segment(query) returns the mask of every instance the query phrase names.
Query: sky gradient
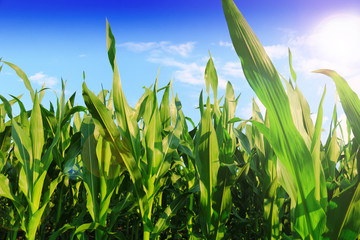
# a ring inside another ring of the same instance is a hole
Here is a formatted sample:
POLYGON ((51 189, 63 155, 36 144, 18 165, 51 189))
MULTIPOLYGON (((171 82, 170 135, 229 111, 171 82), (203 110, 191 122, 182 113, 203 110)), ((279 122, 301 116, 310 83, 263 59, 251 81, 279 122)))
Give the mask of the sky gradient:
MULTIPOLYGON (((174 91, 178 94, 185 114, 198 122, 200 113, 196 110, 200 89, 205 89, 203 77, 205 66, 211 52, 219 77, 220 96, 224 95, 225 81, 231 81, 237 94, 241 94, 237 110, 237 116, 249 119, 251 111, 251 99, 255 96, 243 76, 239 59, 232 47, 220 0, 174 1, 163 0, 153 1, 67 1, 36 1, 0 0, 0 57, 21 67, 32 82, 34 88, 40 89, 43 82, 58 94, 61 87, 60 78, 67 80, 67 96, 77 91, 77 104, 83 104, 81 95, 82 71, 86 72, 86 81, 89 88, 96 93, 103 89, 112 89, 112 72, 107 57, 105 19, 109 21, 116 40, 117 57, 123 88, 130 105, 134 106, 143 92, 142 86, 149 87, 154 82, 160 66, 159 87, 164 86, 173 78, 174 91)), ((352 54, 345 56, 334 55, 331 50, 340 44, 324 30, 327 22, 339 16, 360 17, 360 0, 282 1, 249 0, 245 1, 234 0, 236 4, 260 40, 279 72, 288 79, 290 75, 288 65, 288 46, 292 50, 293 56, 294 68, 298 75, 298 85, 308 100, 315 118, 325 83, 328 87, 324 105, 324 127, 328 125, 334 103, 335 88, 330 79, 310 72, 319 68, 331 68, 337 71, 348 80, 351 87, 360 94, 360 57, 359 46, 349 46, 352 54), (334 45, 324 45, 325 41, 334 45)), ((23 98, 27 108, 31 108, 29 94, 17 76, 10 68, 4 67, 0 75, 1 87, 0 94, 10 99, 9 94, 17 95, 26 94, 23 98)), ((54 92, 48 90, 42 103, 47 106, 49 101, 55 102, 54 92)), ((349 31, 360 32, 360 20, 355 19, 355 24, 349 31)))

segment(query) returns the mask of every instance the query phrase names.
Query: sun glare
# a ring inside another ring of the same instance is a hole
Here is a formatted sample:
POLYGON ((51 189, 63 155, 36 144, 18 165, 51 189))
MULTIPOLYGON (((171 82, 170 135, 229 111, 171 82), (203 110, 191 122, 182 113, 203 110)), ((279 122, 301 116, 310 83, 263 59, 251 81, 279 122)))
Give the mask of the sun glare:
POLYGON ((315 29, 313 43, 315 53, 321 54, 321 56, 328 58, 337 58, 331 60, 344 61, 346 62, 351 61, 355 61, 360 59, 360 16, 350 15, 344 15, 334 15, 323 20, 315 29))

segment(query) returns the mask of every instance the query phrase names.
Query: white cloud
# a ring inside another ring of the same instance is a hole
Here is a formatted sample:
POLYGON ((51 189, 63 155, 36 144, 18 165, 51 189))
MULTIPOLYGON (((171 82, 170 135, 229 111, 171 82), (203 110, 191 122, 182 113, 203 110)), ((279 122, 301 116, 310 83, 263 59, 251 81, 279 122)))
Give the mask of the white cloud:
POLYGON ((124 47, 131 51, 135 52, 139 52, 148 51, 152 49, 157 48, 161 43, 165 43, 163 42, 158 43, 154 42, 137 42, 139 43, 131 42, 127 42, 125 43, 119 44, 116 46, 123 47, 124 47))
MULTIPOLYGON (((206 65, 201 65, 197 63, 193 62, 189 63, 186 63, 175 60, 172 58, 158 58, 152 57, 147 59, 149 60, 147 61, 155 63, 159 63, 165 66, 175 67, 179 69, 174 71, 174 79, 180 82, 186 83, 194 85, 204 85, 205 83, 204 78, 204 74, 206 65)), ((224 79, 218 75, 218 86, 221 90, 226 88, 227 80, 224 79)))
POLYGON ((170 42, 164 41, 160 41, 162 42, 128 42, 116 45, 119 47, 123 47, 129 50, 130 51, 137 52, 141 52, 150 51, 154 55, 158 55, 165 52, 165 53, 169 53, 175 55, 179 55, 185 57, 186 57, 191 53, 195 46, 196 42, 188 42, 180 44, 171 44, 170 42))
MULTIPOLYGON (((320 23, 316 29, 312 32, 304 34, 300 34, 295 32, 286 31, 287 44, 291 49, 293 56, 293 64, 296 71, 303 74, 310 79, 330 79, 320 75, 313 74, 312 71, 319 69, 332 69, 339 73, 349 84, 352 89, 359 95, 360 91, 360 48, 358 48, 357 43, 360 38, 360 28, 349 29, 348 34, 340 34, 333 29, 334 28, 343 29, 338 25, 342 22, 329 22, 332 24, 336 24, 329 27, 327 21, 324 23, 320 23)), ((344 31, 348 31, 347 30, 351 24, 349 21, 348 26, 344 25, 344 31)), ((352 23, 360 23, 360 19, 355 19, 352 23)))
POLYGON ((29 77, 29 81, 30 80, 35 83, 41 86, 45 83, 46 88, 47 87, 51 87, 55 86, 58 82, 58 79, 54 77, 49 76, 43 73, 43 72, 39 72, 29 77))
POLYGON ((223 47, 227 47, 233 49, 234 49, 233 44, 229 42, 219 41, 219 46, 223 47))
POLYGON ((288 48, 287 46, 278 44, 279 45, 264 46, 266 52, 270 58, 271 59, 280 59, 286 57, 288 57, 288 48))
POLYGON ((204 76, 205 66, 198 65, 198 64, 194 62, 190 63, 185 63, 177 61, 171 58, 156 58, 152 57, 147 60, 154 63, 159 63, 166 66, 169 66, 178 68, 179 69, 174 72, 174 78, 178 81, 195 85, 200 85, 204 84, 204 76))
MULTIPOLYGON (((218 76, 218 87, 221 89, 226 89, 227 84, 228 80, 221 78, 223 77, 218 76)), ((234 89, 234 86, 233 87, 234 89)))
POLYGON ((234 77, 244 76, 242 68, 240 61, 236 61, 238 62, 226 62, 222 67, 222 68, 224 75, 226 75, 234 77))
POLYGON ((79 57, 82 58, 87 57, 87 55, 85 54, 80 54, 79 57))
POLYGON ((163 46, 163 48, 164 50, 170 52, 174 52, 172 53, 178 54, 185 57, 189 55, 188 54, 192 52, 193 48, 194 48, 195 42, 186 42, 188 43, 175 45, 163 46))

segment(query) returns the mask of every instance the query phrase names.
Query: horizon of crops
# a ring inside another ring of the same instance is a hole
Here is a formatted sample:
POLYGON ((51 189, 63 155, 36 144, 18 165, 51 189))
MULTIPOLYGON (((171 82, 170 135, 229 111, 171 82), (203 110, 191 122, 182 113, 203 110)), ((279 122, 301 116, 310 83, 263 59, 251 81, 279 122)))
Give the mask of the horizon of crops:
POLYGON ((39 91, 33 89, 27 76, 18 66, 0 59, 3 64, 13 69, 23 81, 30 94, 33 105, 32 109, 26 110, 20 96, 11 96, 10 101, 1 95, 0 116, 0 234, 6 239, 169 239, 356 239, 360 237, 360 190, 358 174, 360 170, 360 100, 342 77, 332 70, 322 69, 313 72, 328 75, 335 82, 342 106, 347 117, 347 129, 342 129, 337 118, 337 108, 335 104, 327 141, 321 142, 323 101, 326 89, 319 104, 316 122, 311 121, 309 104, 296 84, 299 80, 292 66, 292 57, 289 49, 289 64, 291 75, 288 81, 278 73, 256 36, 232 0, 222 0, 224 13, 235 50, 240 59, 245 77, 259 99, 266 108, 266 115, 262 115, 254 100, 250 119, 239 119, 235 114, 238 97, 229 81, 224 96, 218 96, 218 79, 215 66, 210 54, 204 74, 206 91, 200 93, 198 107, 201 117, 198 124, 188 118, 170 82, 165 86, 158 86, 157 78, 153 85, 144 88, 144 93, 135 106, 129 106, 122 87, 116 60, 115 38, 106 20, 106 34, 108 58, 113 71, 113 86, 111 90, 103 90, 96 94, 87 87, 84 72, 83 77, 82 96, 86 106, 74 106, 75 92, 66 100, 64 81, 60 97, 47 109, 41 103, 45 90, 45 86, 39 91), (341 139, 337 134, 338 129, 342 132, 346 131, 349 139, 341 139), (19 105, 20 115, 13 116, 13 105, 19 105))

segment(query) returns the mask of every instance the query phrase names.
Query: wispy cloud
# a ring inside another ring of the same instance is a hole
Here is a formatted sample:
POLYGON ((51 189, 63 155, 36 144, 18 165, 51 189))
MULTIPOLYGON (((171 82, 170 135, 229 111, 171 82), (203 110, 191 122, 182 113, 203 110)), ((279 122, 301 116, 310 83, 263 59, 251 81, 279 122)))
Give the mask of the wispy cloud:
POLYGON ((127 42, 120 44, 116 45, 119 47, 123 47, 131 51, 135 52, 139 52, 152 51, 150 52, 156 55, 163 53, 169 53, 175 55, 179 55, 185 57, 187 57, 193 50, 196 43, 197 42, 189 42, 178 44, 173 44, 170 42, 166 41, 163 41, 159 42, 127 42))
POLYGON ((56 77, 52 77, 47 75, 42 72, 39 72, 29 77, 29 80, 41 86, 45 83, 46 88, 47 87, 52 87, 54 86, 58 83, 58 79, 56 77))
MULTIPOLYGON (((358 94, 360 94, 360 70, 359 66, 360 58, 360 48, 356 47, 346 46, 347 44, 350 45, 353 40, 346 40, 352 36, 335 36, 339 38, 337 44, 334 39, 325 38, 323 31, 318 29, 319 30, 310 33, 302 34, 292 31, 285 31, 285 37, 287 40, 287 44, 290 48, 293 54, 293 61, 295 70, 302 73, 309 78, 313 78, 315 77, 312 71, 325 68, 334 70, 347 80, 351 88, 358 94), (347 53, 351 48, 351 54, 347 53), (333 43, 331 47, 329 41, 333 43)), ((355 28, 351 30, 357 33, 357 39, 360 39, 360 28, 355 28)), ((357 21, 360 25, 360 20, 357 21)), ((319 76, 315 78, 320 78, 320 74, 319 76)))
POLYGON ((288 55, 288 47, 284 45, 278 44, 279 45, 264 46, 265 50, 268 55, 272 60, 277 59, 286 58, 288 55))
MULTIPOLYGON (((149 62, 158 63, 159 63, 165 66, 168 66, 177 68, 178 69, 173 72, 174 76, 174 79, 177 81, 193 85, 204 85, 205 83, 204 78, 204 74, 206 65, 205 64, 201 64, 194 62, 187 63, 178 61, 172 58, 158 58, 152 57, 148 59, 149 62)), ((221 89, 225 89, 227 81, 221 77, 219 75, 218 78, 218 87, 221 89)))
POLYGON ((219 46, 223 47, 227 47, 233 49, 234 49, 233 44, 230 42, 219 41, 219 46))
POLYGON ((226 62, 222 67, 223 74, 228 76, 235 77, 244 76, 240 61, 236 61, 238 62, 226 62))
POLYGON ((80 54, 79 57, 82 58, 87 57, 87 55, 85 54, 80 54))
POLYGON ((191 84, 196 85, 200 85, 204 84, 204 78, 205 65, 198 65, 200 64, 194 62, 188 63, 181 62, 173 59, 174 58, 155 58, 153 57, 148 59, 149 62, 158 63, 159 63, 165 66, 175 67, 179 69, 174 71, 174 76, 175 80, 182 82, 191 84))

